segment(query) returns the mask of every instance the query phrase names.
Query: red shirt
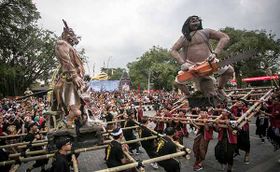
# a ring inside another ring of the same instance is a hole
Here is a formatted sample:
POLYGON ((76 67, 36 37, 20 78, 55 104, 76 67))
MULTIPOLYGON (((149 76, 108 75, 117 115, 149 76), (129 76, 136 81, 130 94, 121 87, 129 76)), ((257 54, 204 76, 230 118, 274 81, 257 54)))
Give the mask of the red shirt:
POLYGON ((207 131, 205 127, 204 128, 204 139, 207 141, 209 141, 213 139, 213 128, 209 128, 207 131))
POLYGON ((272 109, 272 117, 270 119, 271 122, 271 126, 276 128, 280 128, 280 103, 278 102, 274 103, 273 102, 272 109))
POLYGON ((138 113, 138 121, 141 121, 143 117, 143 109, 139 107, 138 110, 137 115, 138 113))
MULTIPOLYGON (((163 131, 164 129, 164 122, 160 121, 162 122, 158 122, 159 120, 159 118, 156 122, 156 125, 155 130, 158 131, 163 131)), ((161 114, 157 114, 155 115, 161 117, 161 114)))

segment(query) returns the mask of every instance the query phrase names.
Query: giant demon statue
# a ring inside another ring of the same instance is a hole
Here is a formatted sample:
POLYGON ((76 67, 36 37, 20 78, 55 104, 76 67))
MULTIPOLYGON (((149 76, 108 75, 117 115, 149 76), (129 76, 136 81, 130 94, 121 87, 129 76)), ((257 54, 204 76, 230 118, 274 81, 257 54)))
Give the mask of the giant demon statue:
POLYGON ((83 91, 85 85, 83 79, 85 71, 83 65, 83 63, 78 53, 73 46, 79 44, 78 38, 72 29, 68 27, 67 23, 63 19, 64 27, 63 32, 57 41, 55 47, 55 53, 57 58, 60 63, 60 67, 57 75, 55 84, 54 89, 54 94, 56 102, 52 109, 62 113, 68 127, 72 127, 74 120, 81 116, 81 110, 82 102, 81 95, 83 91))

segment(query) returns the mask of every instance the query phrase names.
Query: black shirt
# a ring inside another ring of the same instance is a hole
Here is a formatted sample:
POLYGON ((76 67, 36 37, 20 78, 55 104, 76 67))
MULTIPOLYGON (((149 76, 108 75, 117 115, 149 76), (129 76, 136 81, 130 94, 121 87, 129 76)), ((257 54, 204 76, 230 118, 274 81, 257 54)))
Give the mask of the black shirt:
MULTIPOLYGON (((25 136, 24 141, 27 142, 33 142, 33 140, 34 140, 36 135, 40 133, 29 133, 25 136)), ((43 148, 39 146, 34 146, 29 149, 32 151, 36 150, 40 150, 43 148)))
MULTIPOLYGON (((128 130, 124 130, 123 132, 126 139, 134 139, 135 137, 134 132, 133 134, 133 129, 126 129, 128 130)), ((129 119, 125 122, 124 127, 130 127, 135 126, 135 124, 133 120, 129 119)))
MULTIPOLYGON (((146 148, 144 149, 151 147, 149 148, 153 148, 154 146, 154 139, 151 139, 147 140, 141 141, 141 144, 143 148, 146 148)), ((151 132, 146 128, 144 126, 141 130, 140 134, 140 138, 148 137, 152 136, 151 132)))
POLYGON ((122 165, 121 159, 125 158, 124 157, 122 147, 122 145, 118 142, 114 140, 113 140, 108 146, 106 149, 106 157, 105 157, 107 165, 109 168, 118 166, 122 165))
POLYGON ((176 150, 176 146, 169 137, 164 137, 165 140, 160 140, 157 150, 159 156, 163 156, 169 154, 175 153, 177 152, 176 150))
POLYGON ((67 155, 60 154, 58 151, 55 155, 55 160, 54 160, 52 168, 52 172, 70 172, 70 162, 72 161, 69 161, 67 155))
POLYGON ((113 120, 113 116, 109 111, 108 113, 105 117, 106 121, 108 122, 113 120))

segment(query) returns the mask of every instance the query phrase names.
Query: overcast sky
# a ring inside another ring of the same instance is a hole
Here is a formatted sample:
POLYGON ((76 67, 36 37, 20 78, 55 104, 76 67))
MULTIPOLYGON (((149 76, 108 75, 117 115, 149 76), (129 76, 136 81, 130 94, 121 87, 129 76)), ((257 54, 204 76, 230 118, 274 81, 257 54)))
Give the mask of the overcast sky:
POLYGON ((204 28, 220 29, 228 26, 236 28, 249 30, 264 29, 276 34, 280 39, 280 25, 279 21, 280 15, 280 0, 33 0, 35 3, 41 15, 39 26, 52 31, 59 36, 63 28, 62 18, 66 20, 69 26, 73 28, 77 35, 82 37, 77 49, 85 48, 86 54, 89 58, 89 68, 85 65, 86 70, 92 74, 93 65, 95 64, 95 71, 99 72, 105 61, 107 67, 121 67, 125 68, 127 63, 134 61, 154 45, 169 49, 181 34, 181 27, 188 16, 193 15, 199 15, 202 19, 204 28))

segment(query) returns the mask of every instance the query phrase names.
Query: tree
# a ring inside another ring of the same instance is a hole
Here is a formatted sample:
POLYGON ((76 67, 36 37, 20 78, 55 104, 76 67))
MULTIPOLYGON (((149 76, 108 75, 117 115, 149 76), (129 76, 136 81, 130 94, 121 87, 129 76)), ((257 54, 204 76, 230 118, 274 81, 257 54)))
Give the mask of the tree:
MULTIPOLYGON (((266 75, 266 71, 264 70, 271 66, 274 74, 280 68, 278 64, 278 68, 272 67, 275 63, 279 62, 280 52, 280 42, 275 39, 275 35, 268 33, 264 30, 257 30, 253 31, 241 30, 236 29, 227 27, 221 31, 226 33, 230 36, 231 40, 230 39, 230 44, 226 47, 224 56, 226 56, 251 49, 254 49, 257 53, 258 57, 254 59, 252 64, 252 60, 243 61, 233 65, 234 66, 236 77, 238 81, 238 86, 241 86, 241 78, 266 75)), ((251 84, 257 86, 260 82, 256 83, 251 84)))
POLYGON ((171 58, 169 53, 167 49, 159 48, 161 47, 156 47, 154 46, 148 51, 143 54, 137 61, 129 63, 127 66, 129 70, 129 74, 132 82, 133 88, 137 88, 139 84, 141 88, 146 89, 147 89, 147 85, 149 76, 150 73, 150 78, 151 78, 150 82, 153 83, 153 89, 162 89, 171 90, 172 88, 172 84, 179 68, 179 67, 173 58, 171 58))
MULTIPOLYGON (((266 75, 265 70, 266 68, 271 67, 273 74, 278 70, 279 72, 279 65, 274 64, 279 64, 280 50, 280 41, 275 39, 275 35, 268 33, 264 30, 249 31, 245 30, 239 30, 232 28, 227 27, 221 30, 229 35, 231 39, 229 45, 225 49, 219 58, 223 58, 231 56, 241 52, 244 52, 250 49, 254 49, 257 53, 258 57, 254 59, 252 64, 252 60, 238 62, 237 64, 233 64, 238 82, 239 86, 241 86, 241 79, 246 77, 259 76, 266 75)), ((135 61, 128 64, 129 72, 132 82, 134 88, 137 88, 138 84, 142 88, 146 89, 148 81, 149 74, 151 74, 151 83, 153 83, 154 89, 164 89, 170 90, 174 81, 175 76, 180 68, 176 61, 171 58, 167 49, 160 48, 155 46, 146 52, 139 58, 135 61)), ((217 41, 211 41, 212 47, 216 47, 217 41)), ((256 86, 260 82, 251 84, 256 86)))
POLYGON ((113 68, 111 73, 109 75, 109 80, 120 80, 123 73, 124 71, 125 73, 125 69, 123 68, 113 68))
POLYGON ((54 44, 56 37, 51 31, 40 29, 36 23, 40 16, 35 6, 32 2, 32 0, 5 0, 0 3, 0 77, 0 93, 4 96, 10 95, 10 96, 22 94, 27 87, 37 79, 46 80, 50 77, 53 70, 57 63, 57 61, 54 55, 54 44))

